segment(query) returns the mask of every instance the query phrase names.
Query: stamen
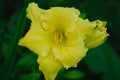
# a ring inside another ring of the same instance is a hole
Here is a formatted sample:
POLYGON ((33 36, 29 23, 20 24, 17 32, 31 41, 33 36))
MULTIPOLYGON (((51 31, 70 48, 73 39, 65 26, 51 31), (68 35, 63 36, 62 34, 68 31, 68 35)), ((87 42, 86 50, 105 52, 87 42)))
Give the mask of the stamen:
POLYGON ((59 36, 59 42, 62 43, 63 37, 62 32, 59 36))
POLYGON ((54 37, 55 44, 58 45, 56 44, 61 44, 63 41, 63 34, 61 33, 55 32, 54 37))

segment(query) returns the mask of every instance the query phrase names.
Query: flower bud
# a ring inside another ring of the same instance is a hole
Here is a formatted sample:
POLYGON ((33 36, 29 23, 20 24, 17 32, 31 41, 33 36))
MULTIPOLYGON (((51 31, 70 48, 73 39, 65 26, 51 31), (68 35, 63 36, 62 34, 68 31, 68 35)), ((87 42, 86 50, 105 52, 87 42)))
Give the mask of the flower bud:
POLYGON ((109 35, 106 31, 108 29, 104 26, 106 26, 106 22, 98 20, 94 21, 96 24, 96 26, 95 26, 93 31, 92 31, 90 35, 88 35, 85 41, 86 43, 86 45, 89 49, 94 48, 100 45, 105 42, 107 38, 109 35))

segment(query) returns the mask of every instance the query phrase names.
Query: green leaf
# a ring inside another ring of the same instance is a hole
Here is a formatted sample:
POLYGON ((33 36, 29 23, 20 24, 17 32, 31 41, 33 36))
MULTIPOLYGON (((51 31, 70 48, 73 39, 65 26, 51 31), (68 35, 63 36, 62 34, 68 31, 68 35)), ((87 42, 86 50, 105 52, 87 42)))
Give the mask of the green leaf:
POLYGON ((72 80, 83 78, 85 74, 82 72, 78 70, 68 70, 68 71, 64 73, 64 78, 67 79, 71 79, 69 80, 73 79, 72 80))
MULTIPOLYGON (((2 39, 3 35, 3 31, 5 30, 1 29, 0 30, 0 47, 2 47, 3 38, 2 39)), ((2 49, 1 51, 2 48, 0 50, 1 53, 2 49)))
MULTIPOLYGON (((2 49, 3 39, 3 31, 5 30, 1 29, 0 30, 0 53, 2 53, 2 49)), ((3 54, 0 54, 0 70, 1 72, 1 67, 3 63, 3 54)))
POLYGON ((86 13, 81 13, 79 17, 85 19, 86 17, 86 13))
POLYGON ((9 80, 11 75, 12 70, 13 72, 12 68, 13 70, 15 60, 17 56, 16 52, 17 50, 18 45, 18 41, 21 36, 21 35, 23 32, 26 20, 25 13, 26 9, 25 11, 25 7, 23 8, 21 9, 23 10, 19 9, 22 11, 18 11, 21 13, 18 14, 19 18, 17 22, 16 29, 14 35, 13 35, 11 40, 10 43, 10 47, 8 51, 8 57, 5 61, 2 67, 0 73, 2 74, 0 76, 1 80, 9 80))
POLYGON ((112 47, 108 44, 105 44, 97 48, 93 49, 92 50, 88 52, 88 54, 84 60, 85 60, 85 62, 89 67, 92 71, 98 74, 101 74, 102 75, 103 80, 120 80, 120 75, 119 77, 120 71, 120 60, 117 55, 117 54, 112 47), (104 73, 102 74, 100 73, 104 73))
POLYGON ((33 72, 35 73, 26 74, 22 75, 19 79, 20 80, 39 80, 40 76, 40 73, 38 72, 33 72))
POLYGON ((34 53, 30 52, 26 53, 23 53, 25 54, 21 57, 16 65, 16 68, 19 69, 22 67, 28 69, 34 70, 36 66, 37 67, 38 66, 37 63, 37 55, 34 55, 34 53), (30 67, 31 66, 33 67, 30 67))
POLYGON ((2 54, 5 59, 9 58, 8 57, 8 51, 9 47, 7 43, 6 45, 5 41, 2 45, 3 45, 2 48, 2 54))
POLYGON ((24 53, 24 56, 23 54, 21 58, 20 58, 15 66, 14 71, 12 73, 13 78, 17 73, 24 71, 24 70, 34 72, 38 72, 38 69, 39 65, 37 63, 37 55, 36 55, 33 53, 29 51, 30 52, 24 53))
POLYGON ((101 50, 101 47, 97 47, 99 48, 91 49, 87 54, 87 55, 84 60, 85 60, 85 62, 93 72, 98 73, 105 71, 107 67, 106 68, 106 64, 104 56, 104 52, 105 51, 101 50))
POLYGON ((58 74, 57 75, 56 80, 63 80, 64 71, 65 73, 66 69, 65 68, 61 68, 58 74))

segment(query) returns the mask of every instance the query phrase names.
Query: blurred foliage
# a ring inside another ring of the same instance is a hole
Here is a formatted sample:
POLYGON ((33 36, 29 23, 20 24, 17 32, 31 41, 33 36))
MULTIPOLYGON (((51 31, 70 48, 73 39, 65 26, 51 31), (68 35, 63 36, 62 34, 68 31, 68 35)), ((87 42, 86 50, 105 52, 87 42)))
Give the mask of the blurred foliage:
POLYGON ((21 38, 26 33, 29 28, 30 22, 26 17, 26 7, 29 5, 27 4, 33 1, 38 3, 41 8, 46 9, 55 6, 70 7, 74 7, 80 10, 82 14, 81 13, 80 17, 90 19, 90 21, 98 19, 102 20, 107 21, 108 34, 110 32, 110 36, 106 42, 106 43, 99 47, 93 49, 88 52, 86 57, 79 63, 77 69, 73 68, 67 69, 69 70, 61 69, 57 76, 56 80, 120 80, 120 52, 120 24, 120 1, 118 0, 0 0, 0 80, 44 80, 44 77, 41 71, 38 70, 37 57, 37 55, 27 49, 28 48, 19 47, 17 43, 18 43, 19 38, 21 38))

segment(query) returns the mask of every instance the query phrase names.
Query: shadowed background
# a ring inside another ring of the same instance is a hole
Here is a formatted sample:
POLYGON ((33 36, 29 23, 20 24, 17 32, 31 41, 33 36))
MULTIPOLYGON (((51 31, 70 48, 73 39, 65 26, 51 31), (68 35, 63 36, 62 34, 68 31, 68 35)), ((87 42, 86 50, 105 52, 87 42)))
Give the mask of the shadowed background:
POLYGON ((56 80, 120 80, 120 46, 120 30, 120 1, 118 0, 0 0, 0 80, 44 80, 44 77, 41 71, 38 70, 38 65, 36 61, 37 59, 37 55, 30 51, 26 48, 18 46, 18 41, 21 37, 25 35, 29 28, 30 22, 31 21, 26 18, 26 8, 30 2, 34 2, 38 3, 39 7, 43 8, 44 9, 48 9, 51 7, 57 6, 66 7, 74 7, 80 10, 82 14, 81 17, 86 18, 87 18, 91 21, 98 19, 105 21, 107 21, 107 26, 105 26, 109 29, 107 31, 110 35, 110 36, 106 42, 102 45, 96 48, 89 50, 86 57, 80 62, 79 63, 77 68, 71 68, 67 70, 63 69, 61 69, 57 76, 56 80))

